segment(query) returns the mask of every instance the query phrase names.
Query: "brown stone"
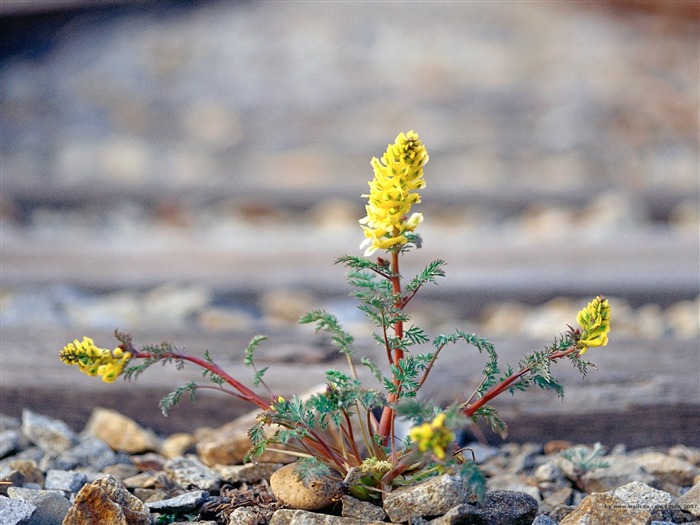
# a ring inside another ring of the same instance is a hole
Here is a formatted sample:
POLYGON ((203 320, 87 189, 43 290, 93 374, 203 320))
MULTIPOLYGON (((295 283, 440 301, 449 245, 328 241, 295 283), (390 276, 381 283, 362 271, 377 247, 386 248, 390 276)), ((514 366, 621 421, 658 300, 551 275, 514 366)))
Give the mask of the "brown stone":
POLYGON ((78 493, 73 504, 63 520, 63 525, 100 525, 108 523, 112 525, 148 525, 150 520, 150 512, 140 500, 131 494, 115 479, 111 477, 105 477, 85 485, 78 493))
POLYGON ((608 525, 613 524, 638 525, 649 525, 652 520, 651 515, 648 510, 632 508, 621 500, 610 493, 593 493, 586 497, 576 509, 565 517, 559 525, 608 525))
POLYGON ((159 449, 159 440, 153 432, 142 427, 135 421, 117 411, 100 407, 96 407, 93 411, 85 427, 85 431, 99 438, 109 445, 114 450, 135 454, 159 449))
POLYGON ((343 486, 340 482, 334 481, 329 478, 319 478, 305 483, 299 479, 295 469, 297 464, 288 464, 273 473, 270 479, 270 486, 275 497, 282 503, 294 509, 313 511, 326 508, 341 499, 344 492, 343 486))

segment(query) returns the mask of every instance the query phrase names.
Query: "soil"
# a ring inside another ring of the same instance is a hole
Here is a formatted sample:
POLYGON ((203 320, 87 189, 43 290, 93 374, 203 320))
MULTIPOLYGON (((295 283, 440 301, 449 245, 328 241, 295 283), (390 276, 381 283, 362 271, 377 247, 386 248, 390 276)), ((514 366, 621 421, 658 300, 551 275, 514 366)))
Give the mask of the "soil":
MULTIPOLYGON (((0 393, 0 413, 20 418, 24 408, 62 420, 78 431, 82 430, 93 408, 99 406, 115 409, 131 417, 144 426, 164 435, 180 432, 190 432, 201 426, 217 427, 249 411, 250 405, 216 396, 204 396, 195 403, 184 402, 172 409, 168 417, 163 417, 157 403, 169 391, 157 389, 139 389, 139 395, 115 395, 108 392, 84 392, 68 389, 14 388, 1 388, 0 393)), ((609 447, 623 442, 630 450, 650 446, 670 446, 681 443, 690 446, 700 447, 700 435, 696 432, 700 425, 700 406, 691 404, 633 407, 623 411, 585 413, 562 415, 535 415, 507 417, 510 431, 507 441, 543 443, 557 438, 576 443, 600 442, 609 447)), ((502 443, 498 436, 485 431, 488 442, 495 445, 502 443)), ((468 434, 463 441, 470 441, 468 434)))

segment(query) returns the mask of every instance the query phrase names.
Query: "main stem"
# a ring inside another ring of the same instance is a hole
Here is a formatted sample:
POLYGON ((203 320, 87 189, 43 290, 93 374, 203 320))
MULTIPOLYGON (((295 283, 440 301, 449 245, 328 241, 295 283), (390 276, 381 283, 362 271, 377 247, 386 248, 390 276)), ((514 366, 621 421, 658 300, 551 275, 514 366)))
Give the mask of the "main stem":
MULTIPOLYGON (((395 298, 395 305, 398 309, 402 307, 401 288, 401 283, 399 269, 399 250, 392 251, 391 266, 392 275, 391 277, 392 291, 395 298)), ((393 409, 388 406, 384 407, 380 421, 378 433, 382 438, 382 442, 386 445, 393 426, 393 421, 395 417, 395 413, 393 409)), ((402 348, 394 348, 391 353, 392 363, 395 367, 400 367, 400 361, 404 355, 402 348)), ((399 397, 400 381, 395 376, 393 382, 396 387, 396 393, 389 395, 388 400, 389 404, 396 402, 399 397)), ((394 325, 394 334, 397 339, 403 338, 404 332, 402 321, 397 321, 394 325)))

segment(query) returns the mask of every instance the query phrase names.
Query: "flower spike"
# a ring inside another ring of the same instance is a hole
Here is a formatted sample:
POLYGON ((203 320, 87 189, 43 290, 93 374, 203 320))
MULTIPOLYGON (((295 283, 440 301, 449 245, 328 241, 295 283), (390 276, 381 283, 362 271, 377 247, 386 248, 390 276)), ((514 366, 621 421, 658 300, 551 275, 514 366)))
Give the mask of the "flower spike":
POLYGON ((369 256, 377 250, 392 250, 409 242, 406 233, 414 231, 423 219, 422 214, 418 213, 409 214, 412 204, 420 203, 420 195, 415 191, 426 186, 423 177, 423 166, 428 160, 428 154, 419 137, 413 130, 405 134, 400 132, 393 144, 389 145, 381 159, 373 158, 371 162, 374 172, 374 179, 369 183, 370 189, 368 200, 366 207, 367 216, 360 220, 366 238, 360 247, 366 248, 365 256, 369 256))

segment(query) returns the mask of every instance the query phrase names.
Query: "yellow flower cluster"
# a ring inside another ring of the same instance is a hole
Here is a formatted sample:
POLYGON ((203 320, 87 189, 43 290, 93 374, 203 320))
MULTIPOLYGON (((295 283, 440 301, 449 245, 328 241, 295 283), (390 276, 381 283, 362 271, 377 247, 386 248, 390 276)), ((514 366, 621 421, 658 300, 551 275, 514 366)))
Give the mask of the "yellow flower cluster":
POLYGON ((390 144, 381 159, 373 158, 371 162, 374 172, 374 179, 369 183, 370 189, 368 200, 366 207, 367 216, 360 220, 366 238, 360 247, 366 248, 365 255, 369 256, 378 249, 385 250, 408 243, 405 233, 413 231, 423 220, 422 214, 416 213, 408 215, 412 204, 420 202, 420 195, 414 191, 426 187, 422 169, 429 157, 417 134, 413 131, 398 134, 394 144, 390 144))
POLYGON ((131 352, 124 352, 121 348, 117 348, 111 351, 107 349, 100 348, 95 345, 92 339, 84 337, 82 341, 75 340, 64 347, 59 354, 61 361, 69 365, 77 365, 82 372, 90 376, 101 375, 103 382, 113 382, 123 371, 124 367, 131 357, 131 352))
POLYGON ((578 343, 580 350, 579 354, 582 355, 591 347, 606 346, 608 342, 608 334, 610 330, 611 308, 608 300, 602 296, 598 296, 577 314, 577 321, 581 328, 581 333, 578 343))
POLYGON ((419 451, 424 452, 430 450, 438 459, 444 459, 446 454, 445 450, 450 444, 454 442, 455 437, 453 432, 444 426, 445 418, 445 413, 440 413, 431 422, 412 428, 409 432, 409 436, 411 440, 417 443, 419 451))

